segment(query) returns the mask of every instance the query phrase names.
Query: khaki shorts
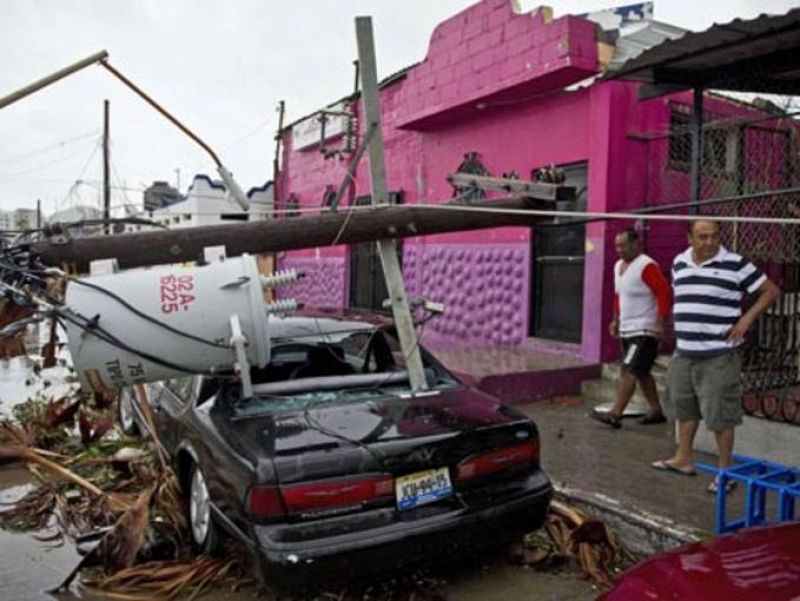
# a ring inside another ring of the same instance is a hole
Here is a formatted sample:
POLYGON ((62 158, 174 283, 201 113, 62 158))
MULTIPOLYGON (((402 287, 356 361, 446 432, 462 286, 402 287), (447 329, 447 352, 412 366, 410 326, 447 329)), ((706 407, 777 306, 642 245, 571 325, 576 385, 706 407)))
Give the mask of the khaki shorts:
POLYGON ((741 379, 741 355, 739 351, 731 351, 721 356, 708 358, 692 358, 678 355, 674 355, 668 369, 665 411, 669 418, 679 421, 697 421, 704 420, 708 429, 716 433, 742 424, 743 409, 741 403, 742 388, 741 379))

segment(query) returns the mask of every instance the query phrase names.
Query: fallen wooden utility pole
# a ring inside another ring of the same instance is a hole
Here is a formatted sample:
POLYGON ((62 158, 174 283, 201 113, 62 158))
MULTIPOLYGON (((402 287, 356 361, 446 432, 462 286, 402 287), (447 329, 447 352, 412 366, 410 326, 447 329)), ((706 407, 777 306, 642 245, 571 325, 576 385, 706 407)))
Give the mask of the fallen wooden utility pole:
MULTIPOLYGON (((533 215, 446 211, 435 211, 411 205, 382 205, 358 210, 244 223, 226 224, 68 240, 63 243, 44 241, 33 243, 30 250, 48 265, 72 264, 84 271, 92 260, 116 258, 121 269, 198 260, 203 256, 203 249, 208 246, 225 245, 228 256, 237 256, 246 253, 264 253, 419 236, 509 226, 532 226, 552 219, 533 215)), ((474 208, 554 210, 554 199, 560 190, 559 186, 542 184, 542 195, 550 198, 512 198, 474 202, 465 205, 474 208)))
MULTIPOLYGON (((371 180, 372 206, 384 206, 389 204, 386 180, 385 161, 380 119, 380 103, 372 25, 371 17, 356 17, 357 41, 362 88, 362 98, 365 118, 368 125, 368 131, 374 132, 369 141, 364 142, 368 149, 371 180)), ((397 240, 383 238, 377 241, 377 248, 383 271, 394 321, 405 360, 412 391, 417 392, 428 389, 424 368, 413 319, 402 276, 402 269, 397 253, 397 240)))

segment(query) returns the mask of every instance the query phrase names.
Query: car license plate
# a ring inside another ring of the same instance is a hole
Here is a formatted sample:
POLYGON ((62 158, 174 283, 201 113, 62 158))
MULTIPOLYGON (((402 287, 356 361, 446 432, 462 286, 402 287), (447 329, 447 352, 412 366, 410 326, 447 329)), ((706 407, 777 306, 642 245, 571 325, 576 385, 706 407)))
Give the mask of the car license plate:
POLYGON ((406 475, 396 479, 396 490, 397 506, 399 510, 404 510, 427 504, 452 495, 453 491, 448 469, 444 467, 406 475))

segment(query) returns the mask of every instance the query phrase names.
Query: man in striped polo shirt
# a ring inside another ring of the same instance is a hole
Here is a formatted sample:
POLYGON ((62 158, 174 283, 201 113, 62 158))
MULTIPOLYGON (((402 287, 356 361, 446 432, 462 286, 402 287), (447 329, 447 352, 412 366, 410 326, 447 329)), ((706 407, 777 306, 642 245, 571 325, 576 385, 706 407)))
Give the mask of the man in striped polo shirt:
MULTIPOLYGON (((734 428, 742 422, 741 391, 741 357, 738 349, 756 318, 773 303, 780 293, 779 288, 752 262, 721 247, 719 224, 713 220, 699 219, 690 223, 688 235, 690 247, 674 259, 672 271, 674 298, 673 314, 677 346, 667 374, 668 401, 665 405, 668 415, 677 421, 678 447, 672 458, 654 462, 651 467, 694 476, 693 444, 700 420, 705 420, 707 428, 715 434, 719 468, 727 467, 730 463, 734 442, 734 428), (742 302, 745 294, 753 295, 756 301, 742 314, 742 302)), ((709 492, 716 492, 716 480, 709 485, 709 492)))

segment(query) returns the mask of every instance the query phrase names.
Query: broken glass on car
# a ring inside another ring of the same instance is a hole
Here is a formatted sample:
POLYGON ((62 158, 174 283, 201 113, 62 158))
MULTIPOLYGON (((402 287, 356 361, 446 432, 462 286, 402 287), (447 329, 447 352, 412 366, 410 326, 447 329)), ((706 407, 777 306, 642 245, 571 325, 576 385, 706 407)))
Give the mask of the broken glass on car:
MULTIPOLYGON (((237 398, 230 405, 235 418, 269 412, 306 409, 311 406, 348 402, 363 402, 379 398, 394 397, 408 398, 413 395, 404 357, 397 339, 388 328, 372 328, 352 331, 323 332, 287 339, 273 340, 271 360, 265 368, 252 370, 253 397, 248 399, 237 398)), ((459 381, 423 350, 423 363, 430 393, 457 386, 459 381)), ((230 390, 229 394, 236 395, 239 390, 230 390)))

